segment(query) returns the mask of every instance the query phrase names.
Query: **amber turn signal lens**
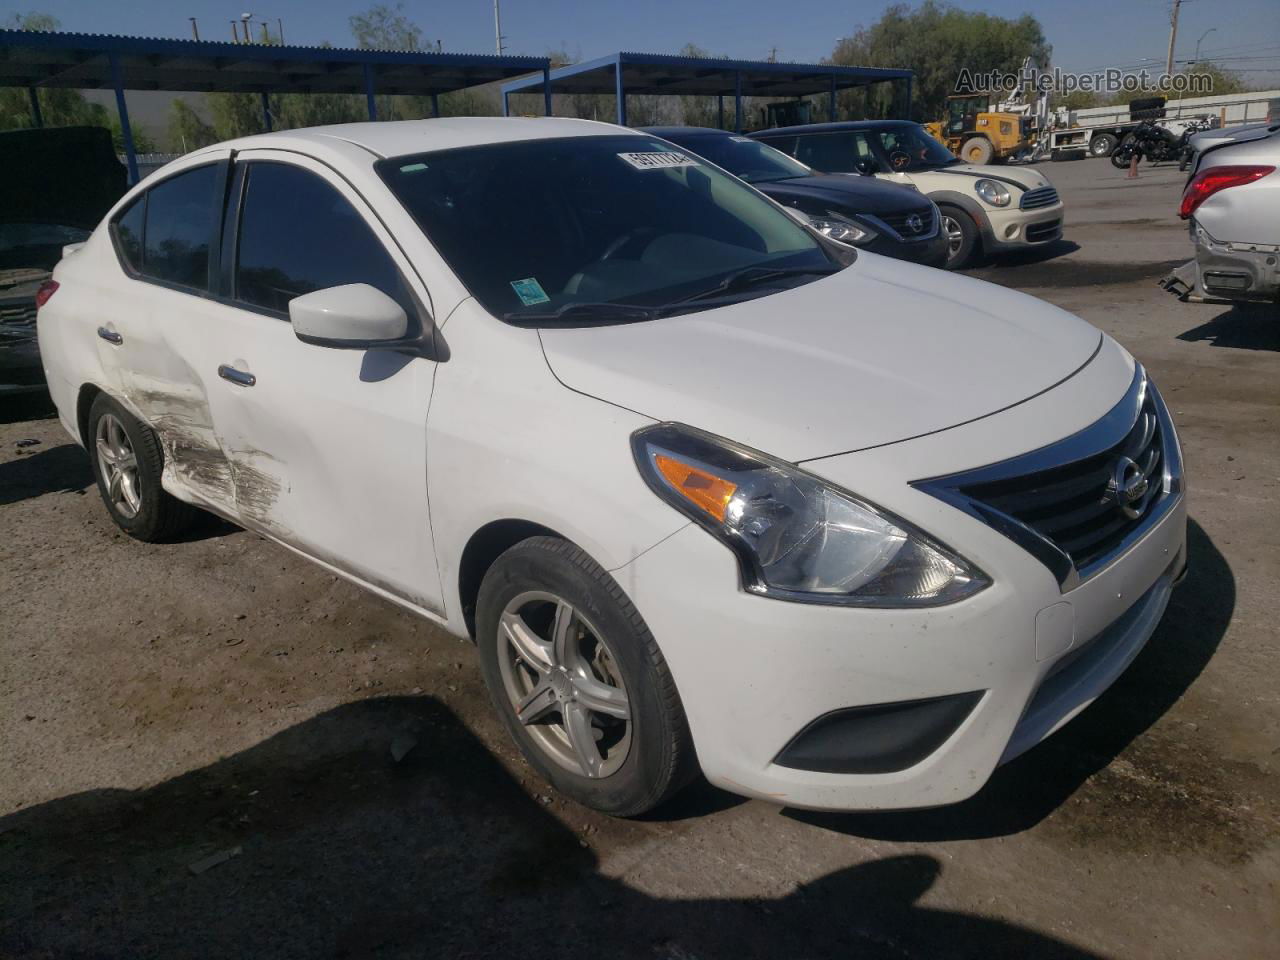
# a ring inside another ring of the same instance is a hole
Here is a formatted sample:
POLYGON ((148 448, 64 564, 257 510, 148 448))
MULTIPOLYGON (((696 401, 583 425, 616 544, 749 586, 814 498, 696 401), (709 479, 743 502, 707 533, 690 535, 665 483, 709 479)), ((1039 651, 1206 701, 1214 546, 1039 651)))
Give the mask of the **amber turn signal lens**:
POLYGON ((666 481, 692 503, 720 522, 724 521, 727 506, 738 486, 709 472, 663 454, 654 454, 654 464, 666 481))

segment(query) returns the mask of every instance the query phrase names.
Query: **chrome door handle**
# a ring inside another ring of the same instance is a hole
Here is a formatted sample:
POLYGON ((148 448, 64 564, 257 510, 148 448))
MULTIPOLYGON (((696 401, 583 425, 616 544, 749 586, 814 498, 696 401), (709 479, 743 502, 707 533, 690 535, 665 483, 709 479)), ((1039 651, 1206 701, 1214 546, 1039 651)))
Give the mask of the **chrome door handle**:
POLYGON ((121 345, 123 342, 123 338, 119 333, 100 326, 97 330, 98 337, 114 345, 121 345))
POLYGON ((224 379, 239 386, 246 387, 253 387, 256 383, 256 377, 249 373, 244 372, 225 364, 218 366, 218 375, 224 379))

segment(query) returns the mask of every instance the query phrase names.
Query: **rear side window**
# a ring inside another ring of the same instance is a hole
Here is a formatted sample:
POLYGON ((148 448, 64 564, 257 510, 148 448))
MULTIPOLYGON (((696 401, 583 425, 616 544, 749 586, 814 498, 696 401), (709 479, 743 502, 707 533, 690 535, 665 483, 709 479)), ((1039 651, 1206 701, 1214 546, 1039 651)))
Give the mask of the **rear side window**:
POLYGON ((259 162, 248 165, 236 260, 236 298, 242 302, 284 314, 292 298, 320 289, 352 283, 367 283, 396 300, 411 317, 415 311, 413 301, 393 260, 381 242, 350 203, 324 179, 304 169, 280 163, 259 162))
POLYGON ((134 201, 126 211, 116 220, 116 233, 119 243, 120 250, 129 267, 136 272, 141 272, 143 243, 143 234, 146 205, 144 196, 134 201))
MULTIPOLYGON (((146 192, 144 231, 142 235, 142 262, 138 271, 145 277, 200 290, 207 290, 210 243, 215 223, 215 190, 217 167, 210 164, 167 179, 146 192)), ((133 215, 134 209, 118 222, 118 231, 124 226, 124 220, 133 215)))

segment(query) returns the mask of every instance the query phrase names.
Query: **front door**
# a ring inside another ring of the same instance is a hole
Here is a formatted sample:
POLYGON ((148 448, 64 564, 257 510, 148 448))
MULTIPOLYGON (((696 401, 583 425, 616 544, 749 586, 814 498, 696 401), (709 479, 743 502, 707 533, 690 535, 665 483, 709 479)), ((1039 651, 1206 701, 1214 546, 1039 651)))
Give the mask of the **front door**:
POLYGON ((228 209, 241 211, 223 246, 222 353, 208 359, 217 365, 221 391, 213 414, 230 463, 239 517, 246 523, 390 595, 429 612, 442 612, 442 593, 434 558, 426 485, 426 422, 436 364, 397 353, 312 347, 297 340, 287 315, 290 299, 321 288, 361 282, 377 287, 402 305, 413 321, 428 322, 429 299, 420 279, 360 196, 341 178, 321 164, 291 153, 257 149, 238 154, 228 209))

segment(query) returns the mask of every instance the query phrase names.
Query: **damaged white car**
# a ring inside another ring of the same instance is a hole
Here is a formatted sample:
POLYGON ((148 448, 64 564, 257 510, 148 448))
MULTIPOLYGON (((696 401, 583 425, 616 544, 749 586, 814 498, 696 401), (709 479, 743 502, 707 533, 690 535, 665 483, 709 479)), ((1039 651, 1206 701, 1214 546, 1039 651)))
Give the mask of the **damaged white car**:
POLYGON ((933 806, 973 795, 998 765, 1035 745, 1096 699, 1150 638, 1187 563, 1182 467, 1175 427, 1151 379, 1117 342, 1066 312, 1013 291, 830 243, 744 183, 665 142, 623 127, 564 119, 468 119, 352 125, 266 134, 193 152, 133 189, 59 265, 43 294, 38 329, 47 378, 64 427, 88 450, 106 507, 120 528, 145 541, 174 536, 200 507, 232 519, 476 643, 495 708, 532 765, 565 794, 602 811, 631 816, 659 804, 699 770, 721 788, 794 806, 837 809, 933 806))

